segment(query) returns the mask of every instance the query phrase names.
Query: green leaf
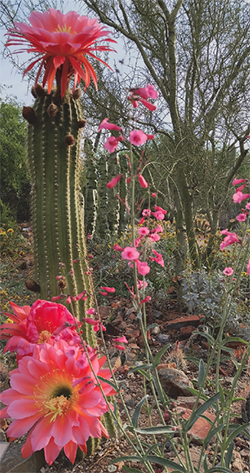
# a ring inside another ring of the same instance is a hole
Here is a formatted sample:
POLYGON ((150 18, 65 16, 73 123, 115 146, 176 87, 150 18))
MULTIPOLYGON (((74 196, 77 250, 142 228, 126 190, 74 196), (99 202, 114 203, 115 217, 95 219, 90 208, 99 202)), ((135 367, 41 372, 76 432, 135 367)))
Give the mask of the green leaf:
POLYGON ((124 465, 122 467, 126 472, 131 473, 143 473, 142 471, 134 468, 130 468, 124 465))
POLYGON ((235 446, 234 442, 231 442, 229 446, 228 447, 225 457, 225 464, 228 469, 230 466, 231 461, 232 459, 234 446, 235 446))
POLYGON ((232 473, 232 470, 229 469, 225 467, 215 466, 217 467, 214 467, 206 471, 206 473, 232 473))
POLYGON ((219 384, 219 388, 221 400, 221 404, 224 405, 225 401, 225 398, 223 389, 221 385, 222 384, 219 384))
POLYGON ((200 405, 196 411, 192 411, 192 413, 186 424, 184 425, 183 426, 183 427, 187 433, 188 432, 199 417, 211 406, 220 398, 220 393, 218 393, 212 397, 205 402, 201 406, 200 405))
POLYGON ((138 433, 143 434, 160 434, 173 433, 173 426, 157 426, 155 427, 147 427, 143 429, 139 429, 137 428, 134 430, 138 433))
POLYGON ((205 338, 213 345, 215 344, 215 340, 214 337, 213 337, 207 333, 201 332, 199 332, 199 335, 205 338))
POLYGON ((153 363, 154 367, 157 367, 159 365, 161 358, 166 351, 167 349, 171 347, 171 344, 169 343, 167 344, 161 348, 161 349, 154 358, 153 363))
POLYGON ((189 387, 188 386, 188 391, 189 389, 190 393, 196 396, 198 396, 199 394, 199 396, 202 400, 207 401, 209 399, 208 396, 203 393, 201 393, 197 390, 193 388, 189 387))
POLYGON ((130 368, 129 373, 136 372, 134 371, 139 371, 141 369, 152 369, 153 367, 153 365, 151 364, 143 364, 145 365, 140 365, 130 368))
POLYGON ((239 337, 231 337, 227 338, 222 341, 222 345, 232 342, 238 342, 242 343, 246 345, 248 344, 248 342, 244 340, 239 337))
MULTIPOLYGON (((250 422, 239 426, 235 428, 234 429, 233 431, 229 436, 226 443, 225 448, 229 448, 228 447, 234 439, 234 438, 238 436, 239 434, 240 433, 246 429, 246 427, 250 426, 250 422)), ((234 425, 230 425, 230 428, 234 427, 232 426, 234 425)))
POLYGON ((218 426, 212 430, 209 431, 205 439, 204 438, 204 443, 205 445, 209 443, 213 437, 215 435, 221 430, 225 427, 226 424, 221 424, 223 425, 218 426))
POLYGON ((110 462, 112 464, 117 463, 121 461, 130 461, 139 462, 143 462, 143 458, 139 457, 140 456, 135 456, 129 455, 131 456, 127 456, 117 457, 110 462))
POLYGON ((117 387, 114 382, 111 381, 106 379, 107 378, 104 378, 98 375, 97 377, 99 377, 97 378, 104 382, 111 386, 111 387, 117 391, 117 387))
POLYGON ((158 324, 156 323, 152 323, 154 324, 150 324, 150 325, 146 327, 146 331, 147 331, 152 328, 157 327, 158 327, 158 324))
POLYGON ((179 473, 186 473, 186 469, 174 462, 165 458, 158 456, 148 456, 144 457, 144 459, 152 463, 157 463, 161 465, 166 467, 173 468, 179 473))
POLYGON ((152 375, 149 373, 148 373, 142 369, 140 369, 139 368, 138 373, 142 375, 149 381, 153 380, 152 379, 152 375))
POLYGON ((139 417, 141 410, 142 406, 148 397, 148 395, 145 395, 137 405, 134 412, 132 419, 132 423, 135 428, 139 427, 138 426, 138 423, 139 417))
POLYGON ((199 367, 198 384, 198 389, 200 388, 203 382, 205 374, 204 363, 202 358, 201 358, 199 363, 199 367))

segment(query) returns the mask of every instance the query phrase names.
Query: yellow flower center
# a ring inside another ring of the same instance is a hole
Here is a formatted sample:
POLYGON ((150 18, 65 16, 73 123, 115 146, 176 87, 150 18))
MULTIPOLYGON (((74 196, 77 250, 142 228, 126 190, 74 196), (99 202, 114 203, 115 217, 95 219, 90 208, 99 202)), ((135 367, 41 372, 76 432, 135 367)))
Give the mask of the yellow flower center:
POLYGON ((67 32, 71 34, 71 35, 75 33, 71 32, 71 26, 67 26, 66 23, 64 26, 58 25, 58 28, 54 31, 57 32, 67 32))
POLYGON ((51 415, 52 415, 50 422, 54 422, 57 416, 59 415, 59 416, 63 415, 67 412, 71 405, 71 402, 63 395, 60 396, 55 398, 50 399, 46 402, 44 402, 44 406, 47 410, 45 417, 51 415))
POLYGON ((48 341, 52 335, 53 334, 46 330, 42 331, 39 335, 39 337, 36 343, 39 344, 41 344, 46 343, 47 339, 48 341))

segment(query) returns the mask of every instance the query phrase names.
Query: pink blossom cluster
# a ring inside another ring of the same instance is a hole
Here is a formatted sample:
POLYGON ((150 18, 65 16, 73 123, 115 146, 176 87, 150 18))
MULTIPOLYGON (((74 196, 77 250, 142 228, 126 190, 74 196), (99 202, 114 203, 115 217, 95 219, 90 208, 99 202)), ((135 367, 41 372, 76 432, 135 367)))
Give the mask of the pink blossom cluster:
MULTIPOLYGON (((17 352, 17 368, 10 372, 10 388, 2 392, 0 398, 5 406, 0 412, 0 418, 11 419, 12 421, 7 430, 7 435, 13 440, 28 433, 27 439, 22 448, 22 454, 25 459, 37 450, 44 449, 45 459, 49 464, 53 463, 63 448, 66 455, 73 464, 78 446, 83 452, 88 453, 86 443, 89 437, 100 438, 104 436, 108 437, 108 433, 100 419, 103 414, 112 408, 104 396, 114 395, 116 391, 104 380, 109 380, 111 376, 110 370, 101 368, 106 361, 105 357, 98 359, 96 349, 90 347, 82 340, 80 335, 82 323, 71 314, 64 305, 53 302, 38 300, 31 307, 27 306, 20 307, 14 303, 10 302, 14 314, 4 313, 13 322, 0 325, 0 339, 7 339, 7 343, 4 349, 4 354, 7 350, 17 352), (100 385, 95 380, 101 375, 100 385)), ((95 331, 106 329, 99 321, 91 318, 84 318, 85 322, 90 323, 95 331)), ((114 288, 104 286, 100 288, 106 292, 114 292, 114 288)), ((95 308, 87 309, 87 315, 95 315, 95 308)), ((127 343, 126 338, 122 337, 114 342, 127 343)), ((117 348, 124 350, 124 345, 117 345, 117 348)))
MULTIPOLYGON (((236 185, 243 184, 236 189, 236 193, 233 195, 233 199, 234 203, 240 203, 244 200, 249 198, 250 194, 243 194, 242 192, 245 187, 250 184, 250 182, 246 179, 239 179, 235 178, 232 184, 238 186, 236 185)), ((243 244, 241 238, 234 232, 230 232, 226 229, 221 231, 221 235, 225 235, 225 239, 221 242, 220 247, 221 250, 235 243, 243 244)), ((245 209, 242 209, 241 213, 236 216, 236 220, 239 222, 243 222, 246 221, 248 215, 250 210, 250 201, 245 205, 245 209)), ((225 275, 230 276, 232 275, 234 271, 231 267, 226 267, 223 272, 225 275)), ((247 274, 250 274, 250 258, 247 264, 247 274)))

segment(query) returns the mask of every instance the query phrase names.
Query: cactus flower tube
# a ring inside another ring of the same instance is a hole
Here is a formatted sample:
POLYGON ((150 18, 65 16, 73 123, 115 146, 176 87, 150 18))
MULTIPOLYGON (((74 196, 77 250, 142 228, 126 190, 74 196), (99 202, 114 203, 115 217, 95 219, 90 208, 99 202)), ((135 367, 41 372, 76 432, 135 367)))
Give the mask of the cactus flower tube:
MULTIPOLYGON (((35 66, 39 65, 32 93, 36 99, 33 107, 24 107, 23 116, 29 122, 28 139, 28 156, 31 173, 32 184, 31 199, 34 240, 35 278, 40 288, 40 298, 49 300, 64 293, 65 299, 59 299, 62 303, 66 302, 67 293, 74 297, 85 291, 89 296, 75 302, 75 315, 83 319, 86 309, 91 305, 91 277, 87 262, 84 229, 83 200, 80 191, 80 176, 82 163, 80 155, 81 130, 87 122, 83 119, 80 97, 81 91, 75 87, 82 79, 85 83, 85 91, 92 79, 97 89, 97 79, 93 67, 85 56, 93 57, 99 61, 104 62, 94 55, 94 51, 107 51, 112 49, 101 42, 116 42, 108 37, 110 32, 100 25, 97 20, 71 12, 64 15, 59 10, 50 9, 45 12, 33 12, 28 19, 31 24, 15 23, 13 28, 9 30, 7 46, 22 46, 15 53, 26 51, 36 54, 23 74, 28 72, 35 66), (74 78, 73 91, 69 90, 70 78, 74 78), (56 280, 59 275, 64 275, 65 279, 56 280), (42 85, 38 84, 39 77, 42 81, 42 85)), ((88 333, 91 329, 84 324, 85 328, 84 338, 91 345, 88 333)))

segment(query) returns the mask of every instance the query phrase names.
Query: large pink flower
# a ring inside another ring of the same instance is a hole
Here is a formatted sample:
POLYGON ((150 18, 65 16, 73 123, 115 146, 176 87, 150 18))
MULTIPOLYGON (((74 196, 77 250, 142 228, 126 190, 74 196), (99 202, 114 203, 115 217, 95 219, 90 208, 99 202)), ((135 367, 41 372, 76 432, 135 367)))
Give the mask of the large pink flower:
POLYGON ((105 64, 102 60, 94 55, 92 51, 108 51, 112 50, 108 46, 96 44, 100 41, 116 42, 109 38, 110 31, 99 25, 97 19, 91 19, 86 16, 81 16, 75 12, 69 12, 65 15, 58 10, 50 9, 44 13, 33 11, 28 19, 31 25, 24 23, 15 23, 15 28, 11 28, 8 33, 9 39, 6 46, 24 46, 24 48, 13 52, 17 53, 26 51, 36 53, 35 60, 25 69, 24 74, 31 70, 39 61, 41 63, 37 73, 35 84, 37 84, 38 80, 44 66, 45 72, 43 78, 43 86, 48 83, 48 92, 51 92, 53 81, 58 70, 60 70, 61 82, 61 97, 65 94, 69 78, 74 74, 75 80, 74 87, 82 78, 85 83, 85 89, 88 87, 91 77, 97 89, 97 78, 94 70, 92 66, 86 58, 86 54, 105 64))
POLYGON ((47 342, 53 336, 58 336, 74 343, 80 343, 80 338, 75 329, 76 324, 80 322, 70 314, 65 306, 57 303, 41 300, 37 300, 31 307, 27 306, 20 307, 11 301, 10 304, 14 314, 4 313, 14 323, 6 323, 0 326, 0 339, 6 339, 8 340, 3 352, 10 351, 10 352, 17 351, 18 358, 23 356, 32 354, 36 344, 41 344, 47 342))
POLYGON ((132 144, 136 146, 140 146, 145 143, 148 139, 154 139, 154 135, 150 135, 146 134, 141 130, 135 130, 131 131, 129 136, 129 140, 132 144))
POLYGON ((140 254, 136 249, 137 248, 131 247, 125 247, 121 254, 121 257, 126 260, 133 261, 137 260, 139 258, 140 254))
MULTIPOLYGON (((11 388, 3 392, 0 397, 6 407, 0 411, 0 418, 12 418, 13 420, 7 431, 7 435, 13 440, 22 436, 29 432, 27 439, 22 449, 22 454, 25 459, 35 451, 44 448, 46 462, 52 464, 62 449, 73 464, 78 446, 86 453, 86 442, 89 437, 99 438, 103 435, 108 437, 108 433, 99 418, 108 411, 108 407, 100 389, 97 384, 88 362, 86 354, 78 347, 70 347, 63 339, 50 344, 37 345, 32 356, 26 356, 19 361, 18 368, 10 372, 10 380, 11 388)), ((111 375, 108 369, 100 370, 106 359, 105 357, 98 360, 95 349, 87 347, 95 374, 109 380, 111 375)), ((101 382, 104 393, 109 396, 116 393, 106 382, 101 382)))

